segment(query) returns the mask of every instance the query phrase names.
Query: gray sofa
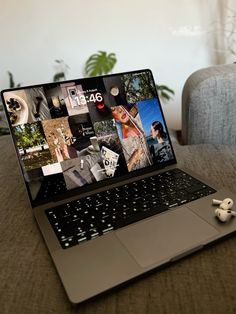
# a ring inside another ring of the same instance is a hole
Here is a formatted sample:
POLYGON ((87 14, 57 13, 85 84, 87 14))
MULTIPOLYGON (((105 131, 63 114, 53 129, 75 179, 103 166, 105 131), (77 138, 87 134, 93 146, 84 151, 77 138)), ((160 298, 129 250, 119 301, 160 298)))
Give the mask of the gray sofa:
POLYGON ((193 73, 187 80, 184 87, 182 97, 182 138, 183 144, 197 144, 201 143, 224 144, 236 144, 236 64, 225 65, 215 66, 199 70, 193 73))

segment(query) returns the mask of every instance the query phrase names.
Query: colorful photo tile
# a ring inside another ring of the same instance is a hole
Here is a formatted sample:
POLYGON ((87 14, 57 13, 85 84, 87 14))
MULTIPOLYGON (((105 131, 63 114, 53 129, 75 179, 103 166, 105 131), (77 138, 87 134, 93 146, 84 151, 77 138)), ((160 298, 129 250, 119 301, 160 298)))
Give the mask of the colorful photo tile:
POLYGON ((64 98, 64 96, 62 92, 62 90, 59 85, 54 86, 56 84, 50 85, 51 84, 44 86, 44 90, 46 97, 51 116, 53 118, 58 118, 68 116, 68 113, 64 98))
POLYGON ((102 157, 105 170, 105 173, 107 177, 113 177, 115 173, 116 170, 119 157, 119 154, 118 154, 104 146, 102 146, 101 149, 101 155, 102 157))
POLYGON ((144 132, 149 148, 152 159, 154 163, 161 162, 172 159, 173 155, 165 127, 164 121, 162 116, 159 103, 156 97, 152 99, 146 100, 138 102, 137 105, 138 110, 141 120, 143 127, 144 132))
POLYGON ((46 98, 42 87, 35 88, 31 88, 23 90, 16 90, 4 93, 4 97, 6 102, 7 110, 9 115, 10 121, 13 126, 22 124, 31 123, 42 120, 49 119, 51 118, 50 112, 48 107, 46 98))
POLYGON ((152 165, 152 161, 149 149, 146 142, 145 138, 142 136, 138 136, 134 137, 129 137, 125 139, 121 140, 123 150, 125 159, 127 164, 128 171, 130 172, 148 166, 152 165))
POLYGON ((41 122, 37 122, 29 124, 18 125, 13 128, 13 131, 21 160, 26 171, 29 171, 36 168, 40 168, 43 166, 53 163, 53 159, 51 154, 47 143, 45 137, 41 122))
POLYGON ((155 85, 151 76, 150 72, 146 71, 145 72, 137 73, 133 73, 124 75, 123 78, 125 87, 126 97, 128 103, 133 104, 137 103, 139 101, 156 97, 156 90, 155 85))
POLYGON ((72 133, 71 146, 76 149, 78 156, 81 154, 86 154, 87 149, 93 149, 92 142, 91 144, 91 140, 95 135, 95 134, 92 123, 90 119, 89 114, 79 114, 81 115, 76 115, 68 117, 68 121, 70 129, 72 133))
POLYGON ((99 139, 102 138, 109 138, 112 136, 117 136, 115 121, 114 119, 109 119, 111 120, 107 120, 94 123, 94 130, 96 135, 99 139))
POLYGON ((84 114, 88 112, 87 102, 86 97, 83 90, 82 85, 78 85, 74 82, 70 83, 65 83, 60 85, 69 116, 77 115, 80 114, 84 114))
POLYGON ((166 141, 162 143, 152 144, 150 147, 150 152, 152 159, 154 163, 161 163, 170 160, 174 158, 173 154, 169 141, 166 141))
POLYGON ((156 97, 151 99, 141 101, 136 104, 139 115, 141 120, 142 126, 144 133, 147 138, 152 135, 151 134, 151 129, 152 125, 155 121, 159 121, 162 125, 163 126, 163 130, 166 134, 164 127, 164 123, 161 112, 159 103, 156 97))
POLYGON ((61 118, 49 120, 46 120, 42 121, 42 123, 44 131, 52 157, 53 161, 53 163, 62 162, 62 161, 68 159, 75 158, 77 157, 77 153, 75 149, 71 146, 72 140, 72 135, 68 121, 68 117, 65 117, 61 118))
POLYGON ((116 169, 113 173, 117 175, 127 172, 127 167, 123 152, 121 143, 117 133, 115 121, 114 119, 111 120, 107 120, 95 123, 94 126, 95 133, 97 138, 98 144, 100 148, 104 153, 106 150, 106 148, 114 153, 114 156, 119 156, 119 158, 117 158, 116 169))
POLYGON ((129 137, 133 137, 142 135, 143 132, 142 129, 141 121, 137 111, 136 106, 131 107, 132 112, 132 115, 129 110, 128 112, 127 107, 119 105, 121 106, 116 106, 111 108, 112 115, 115 121, 116 126, 119 137, 121 140, 129 137))
POLYGON ((72 189, 78 187, 95 182, 100 179, 101 181, 105 176, 101 176, 104 172, 101 155, 99 151, 98 153, 94 153, 69 160, 63 161, 61 164, 66 185, 67 189, 72 189))
POLYGON ((127 104, 125 91, 123 82, 120 76, 114 76, 112 77, 105 77, 104 76, 103 81, 105 88, 105 92, 104 90, 103 95, 105 102, 109 108, 120 105, 122 105, 126 106, 127 104))

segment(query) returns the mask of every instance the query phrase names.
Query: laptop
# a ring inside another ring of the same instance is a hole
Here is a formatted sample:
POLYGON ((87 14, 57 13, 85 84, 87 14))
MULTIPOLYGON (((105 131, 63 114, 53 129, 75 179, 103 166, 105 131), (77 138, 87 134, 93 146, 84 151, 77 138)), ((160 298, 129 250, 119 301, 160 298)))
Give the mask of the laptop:
POLYGON ((163 265, 168 264, 196 251, 236 230, 236 218, 224 224, 216 219, 212 199, 236 198, 232 193, 207 182, 191 172, 177 167, 177 162, 151 71, 145 68, 144 70, 30 86, 4 90, 1 94, 13 141, 31 207, 48 249, 69 299, 72 303, 79 303, 84 301, 163 265))

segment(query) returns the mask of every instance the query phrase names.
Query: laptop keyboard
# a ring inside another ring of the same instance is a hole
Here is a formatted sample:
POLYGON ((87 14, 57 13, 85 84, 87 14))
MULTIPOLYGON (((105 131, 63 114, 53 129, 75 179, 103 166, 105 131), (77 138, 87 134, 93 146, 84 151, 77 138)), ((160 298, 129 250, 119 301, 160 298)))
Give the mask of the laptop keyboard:
POLYGON ((90 240, 114 230, 175 207, 192 201, 216 192, 215 190, 179 169, 176 168, 165 172, 121 186, 74 201, 65 204, 45 211, 50 223, 53 228, 62 247, 65 249, 81 243, 90 240))

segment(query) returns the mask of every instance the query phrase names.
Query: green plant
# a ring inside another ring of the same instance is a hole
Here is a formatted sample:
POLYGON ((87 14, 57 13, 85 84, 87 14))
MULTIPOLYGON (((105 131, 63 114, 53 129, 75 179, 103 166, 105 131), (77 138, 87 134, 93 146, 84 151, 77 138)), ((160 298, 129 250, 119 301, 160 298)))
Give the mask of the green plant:
POLYGON ((53 81, 55 82, 59 81, 66 80, 66 74, 67 74, 69 69, 70 69, 68 65, 61 59, 59 61, 58 59, 56 60, 55 61, 57 68, 56 72, 53 77, 53 81))
POLYGON ((85 67, 85 76, 90 76, 88 77, 111 73, 117 61, 115 53, 111 53, 107 54, 107 52, 103 51, 98 51, 98 53, 96 53, 90 56, 86 62, 85 67))
POLYGON ((7 72, 9 76, 9 88, 17 88, 21 86, 21 84, 20 83, 16 84, 15 84, 14 80, 13 75, 10 71, 7 72))
POLYGON ((165 102, 170 100, 175 93, 174 90, 171 89, 165 85, 156 85, 156 87, 159 97, 165 102))

